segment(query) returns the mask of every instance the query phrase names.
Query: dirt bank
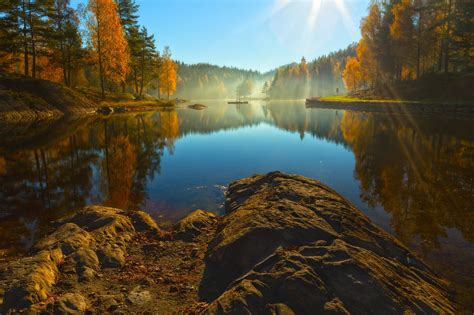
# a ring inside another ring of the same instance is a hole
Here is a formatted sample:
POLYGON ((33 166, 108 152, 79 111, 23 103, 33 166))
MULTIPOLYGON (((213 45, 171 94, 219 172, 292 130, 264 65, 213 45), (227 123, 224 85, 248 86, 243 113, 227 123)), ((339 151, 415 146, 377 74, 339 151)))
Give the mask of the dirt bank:
POLYGON ((173 108, 177 102, 173 100, 169 101, 160 100, 149 97, 147 99, 135 100, 133 95, 125 93, 107 93, 105 101, 100 98, 100 93, 91 89, 82 88, 76 90, 54 82, 26 77, 2 74, 0 72, 0 123, 30 122, 35 121, 54 120, 63 117, 81 117, 99 114, 105 114, 131 112, 138 112, 156 110, 162 108, 173 108))
POLYGON ((89 100, 78 92, 63 85, 44 80, 22 77, 18 77, 0 76, 0 121, 21 121, 52 119, 60 117, 67 114, 72 115, 86 115, 95 113, 97 109, 97 104, 89 100))

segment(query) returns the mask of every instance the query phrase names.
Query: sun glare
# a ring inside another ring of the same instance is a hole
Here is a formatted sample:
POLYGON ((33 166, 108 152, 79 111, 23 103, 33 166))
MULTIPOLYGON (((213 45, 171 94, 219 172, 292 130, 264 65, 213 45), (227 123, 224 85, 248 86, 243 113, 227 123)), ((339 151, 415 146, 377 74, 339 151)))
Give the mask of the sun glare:
POLYGON ((306 26, 308 32, 313 32, 317 24, 319 18, 322 13, 321 10, 323 6, 329 8, 335 8, 345 27, 352 35, 357 34, 357 30, 347 8, 345 0, 325 0, 327 1, 319 0, 275 0, 270 12, 269 17, 273 17, 279 13, 292 4, 305 4, 310 7, 305 14, 306 16, 305 20, 306 26))

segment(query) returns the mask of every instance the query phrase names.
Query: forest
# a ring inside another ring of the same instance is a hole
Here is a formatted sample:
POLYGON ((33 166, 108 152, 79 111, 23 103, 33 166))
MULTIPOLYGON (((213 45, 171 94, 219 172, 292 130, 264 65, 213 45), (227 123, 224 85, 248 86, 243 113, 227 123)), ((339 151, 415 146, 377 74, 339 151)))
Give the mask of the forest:
POLYGON ((263 90, 271 99, 294 99, 305 98, 311 96, 317 96, 332 95, 346 92, 342 78, 342 74, 348 58, 355 56, 355 46, 352 45, 344 49, 317 58, 313 61, 308 63, 303 56, 300 63, 294 63, 278 68, 275 72, 274 79, 270 82, 265 84, 263 90))
POLYGON ((147 93, 155 93, 159 96, 169 97, 176 91, 177 71, 176 62, 172 59, 170 49, 166 46, 161 53, 157 50, 154 35, 149 33, 146 27, 138 23, 138 13, 139 7, 134 0, 88 0, 87 5, 79 4, 75 10, 69 0, 57 0, 53 1, 41 0, 5 0, 0 5, 0 69, 6 72, 20 74, 29 77, 59 82, 72 87, 83 87, 99 89, 103 99, 107 91, 121 93, 132 93, 140 99, 147 93))
POLYGON ((53 1, 8 0, 0 4, 0 70, 10 73, 16 73, 29 77, 59 82, 71 87, 99 89, 104 99, 106 92, 125 93, 133 93, 139 100, 148 94, 159 98, 164 97, 168 98, 176 92, 176 97, 213 98, 234 97, 237 93, 247 97, 261 88, 255 86, 271 76, 256 71, 239 69, 234 67, 221 67, 208 64, 187 64, 172 59, 170 47, 165 47, 162 52, 158 51, 154 34, 150 34, 145 26, 138 24, 139 5, 133 0, 89 0, 86 6, 81 4, 74 10, 69 0, 57 0, 53 1))
MULTIPOLYGON (((348 90, 353 92, 365 89, 388 89, 395 84, 405 82, 413 82, 438 76, 448 76, 452 82, 454 75, 463 78, 473 71, 474 41, 473 25, 474 13, 474 2, 469 0, 434 0, 420 1, 403 0, 399 1, 376 1, 370 6, 368 15, 362 20, 360 28, 361 38, 357 45, 356 55, 347 60, 343 73, 344 81, 348 90)), ((436 90, 431 83, 431 91, 436 90)))
MULTIPOLYGON (((107 91, 121 93, 132 93, 139 99, 149 95, 168 98, 176 92, 175 97, 190 98, 267 97, 271 99, 295 99, 317 96, 342 94, 370 90, 382 95, 387 89, 393 94, 396 84, 423 81, 419 79, 443 77, 444 82, 454 80, 446 75, 460 75, 472 73, 474 39, 472 29, 474 6, 471 0, 387 1, 377 1, 373 2, 366 17, 362 19, 360 27, 361 37, 360 41, 340 50, 317 58, 309 62, 303 57, 300 62, 282 66, 266 73, 204 63, 188 64, 173 60, 170 48, 166 46, 162 52, 158 51, 154 34, 150 34, 145 26, 139 24, 139 7, 134 0, 89 0, 87 5, 80 4, 73 9, 69 0, 4 0, 0 5, 0 70, 63 83, 68 86, 99 89, 103 98, 107 91)), ((430 81, 430 86, 437 84, 430 81)))
POLYGON ((189 65, 178 61, 178 79, 176 95, 182 97, 190 97, 207 99, 208 98, 228 98, 235 97, 237 94, 243 96, 249 96, 253 94, 260 96, 260 88, 266 80, 271 79, 271 72, 263 74, 257 71, 249 70, 244 70, 233 67, 221 67, 204 63, 189 65))

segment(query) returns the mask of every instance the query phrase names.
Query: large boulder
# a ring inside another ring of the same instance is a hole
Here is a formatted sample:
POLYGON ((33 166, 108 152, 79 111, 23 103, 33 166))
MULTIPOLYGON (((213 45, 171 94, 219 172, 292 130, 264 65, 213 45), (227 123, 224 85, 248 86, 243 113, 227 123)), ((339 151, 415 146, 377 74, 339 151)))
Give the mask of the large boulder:
POLYGON ((206 313, 217 314, 249 314, 380 313, 396 314, 403 313, 455 313, 455 308, 446 287, 447 283, 439 278, 421 261, 399 242, 376 226, 349 202, 331 189, 317 181, 303 177, 276 172, 263 175, 257 175, 234 182, 229 187, 226 205, 226 214, 219 223, 215 237, 209 246, 205 257, 206 267, 199 293, 201 297, 210 302, 206 313))

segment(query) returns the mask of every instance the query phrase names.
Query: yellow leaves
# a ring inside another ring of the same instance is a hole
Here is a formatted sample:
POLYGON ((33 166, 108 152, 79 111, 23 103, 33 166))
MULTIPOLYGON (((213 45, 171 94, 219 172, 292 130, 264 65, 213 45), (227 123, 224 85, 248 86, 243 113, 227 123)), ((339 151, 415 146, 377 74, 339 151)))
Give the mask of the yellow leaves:
POLYGON ((91 34, 92 46, 95 52, 100 71, 102 76, 114 82, 119 83, 124 81, 129 68, 130 59, 128 49, 128 45, 117 11, 117 4, 112 0, 89 0, 88 9, 93 15, 88 23, 89 30, 91 34))
POLYGON ((343 73, 343 77, 344 83, 346 87, 349 91, 355 91, 361 85, 362 75, 360 64, 357 58, 351 57, 347 60, 347 63, 343 73))
POLYGON ((109 146, 109 163, 108 167, 110 176, 109 181, 109 199, 108 203, 113 206, 123 209, 126 209, 131 195, 132 182, 136 164, 135 150, 133 145, 130 142, 128 136, 120 135, 111 139, 109 146))
POLYGON ((363 38, 366 38, 366 40, 374 40, 375 35, 378 31, 379 28, 381 24, 381 14, 378 5, 375 4, 370 7, 369 15, 362 20, 361 29, 361 33, 363 38))
POLYGON ((160 92, 165 94, 169 97, 175 92, 176 88, 177 75, 176 72, 176 67, 174 63, 170 57, 166 57, 162 62, 160 74, 159 79, 160 77, 160 92))
POLYGON ((343 79, 347 89, 351 91, 354 91, 366 85, 372 85, 376 82, 377 76, 378 71, 374 54, 369 48, 366 43, 367 42, 363 37, 359 42, 357 48, 357 58, 352 57, 348 59, 346 66, 343 72, 343 79))
POLYGON ((159 117, 160 115, 160 129, 161 133, 166 140, 171 142, 175 140, 179 135, 179 122, 178 115, 176 111, 172 110, 173 111, 166 111, 160 112, 159 117))
MULTIPOLYGON (((54 64, 48 56, 39 56, 36 60, 37 65, 38 77, 42 79, 53 81, 58 83, 63 82, 63 71, 62 67, 61 67, 56 64, 54 64)), ((49 52, 52 53, 54 52, 49 52)))
POLYGON ((5 158, 1 156, 0 157, 0 176, 5 175, 7 172, 7 163, 5 158))
POLYGON ((406 41, 413 31, 413 23, 412 16, 414 12, 411 6, 410 0, 403 0, 392 7, 393 18, 393 22, 390 26, 390 33, 393 39, 401 41, 406 41))

